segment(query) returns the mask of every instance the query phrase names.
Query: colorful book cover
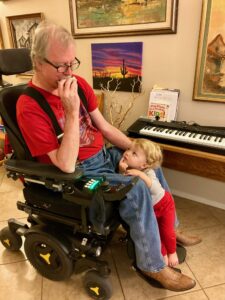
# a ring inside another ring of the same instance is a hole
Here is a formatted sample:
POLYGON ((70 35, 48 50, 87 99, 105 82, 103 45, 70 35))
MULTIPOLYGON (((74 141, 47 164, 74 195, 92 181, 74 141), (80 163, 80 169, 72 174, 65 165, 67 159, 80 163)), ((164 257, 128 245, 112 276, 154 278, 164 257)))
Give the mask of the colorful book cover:
POLYGON ((147 114, 150 119, 156 120, 165 121, 169 122, 173 120, 176 120, 177 115, 178 103, 179 94, 179 90, 175 89, 173 90, 169 89, 157 88, 153 88, 150 94, 148 111, 147 114))
POLYGON ((162 121, 166 121, 167 119, 169 106, 170 105, 166 104, 150 103, 148 111, 148 117, 151 117, 149 118, 162 121))

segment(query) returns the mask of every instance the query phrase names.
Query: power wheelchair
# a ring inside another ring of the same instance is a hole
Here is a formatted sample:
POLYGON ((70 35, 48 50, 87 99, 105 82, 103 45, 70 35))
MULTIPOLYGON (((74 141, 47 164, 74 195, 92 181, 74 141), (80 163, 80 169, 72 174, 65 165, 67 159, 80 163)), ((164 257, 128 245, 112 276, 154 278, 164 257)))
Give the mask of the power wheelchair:
MULTIPOLYGON (((4 87, 0 92, 0 111, 9 140, 13 150, 12 158, 6 160, 4 164, 7 172, 7 176, 15 180, 21 179, 24 184, 23 191, 25 202, 17 201, 17 208, 28 214, 27 224, 14 219, 8 219, 8 226, 0 230, 0 239, 5 248, 12 251, 18 251, 22 245, 22 237, 25 237, 24 248, 27 258, 40 274, 49 279, 58 281, 68 279, 73 272, 77 273, 86 271, 84 278, 84 285, 88 295, 95 299, 109 299, 112 294, 112 288, 109 278, 110 270, 107 262, 99 258, 105 247, 111 239, 115 231, 121 222, 118 212, 118 201, 122 200, 134 183, 125 187, 110 187, 104 178, 86 178, 78 168, 71 174, 65 174, 52 165, 41 164, 33 160, 18 127, 16 117, 16 101, 27 85, 21 84, 14 86, 4 87), (93 199, 100 199, 103 206, 104 220, 100 230, 90 222, 89 211, 93 199)), ((9 53, 6 49, 0 51, 0 58, 2 53, 8 58, 15 55, 15 51, 9 53)), ((13 49, 22 56, 27 56, 27 49, 13 49)), ((33 67, 29 64, 22 71, 33 67)), ((14 73, 13 69, 6 74, 14 73)))
MULTIPOLYGON (((14 86, 6 87, 0 92, 0 111, 13 151, 12 157, 4 162, 8 177, 14 180, 22 179, 24 186, 23 191, 25 202, 17 201, 17 208, 28 214, 27 224, 14 219, 8 219, 8 226, 0 230, 0 239, 5 248, 11 251, 18 251, 22 245, 22 237, 24 237, 24 250, 29 261, 40 274, 51 280, 59 281, 69 278, 73 273, 86 272, 84 278, 84 287, 89 296, 95 299, 109 299, 112 294, 112 288, 109 278, 110 270, 107 262, 100 259, 101 254, 122 221, 119 216, 118 209, 118 203, 124 199, 126 194, 135 183, 135 179, 129 186, 123 186, 111 187, 104 178, 86 178, 78 168, 73 174, 65 174, 52 165, 41 164, 33 160, 18 127, 16 117, 16 101, 26 87, 26 83, 14 86), (104 219, 100 231, 90 220, 89 214, 91 203, 98 199, 102 208, 103 205, 104 219)), ((133 242, 129 237, 129 228, 124 224, 128 232, 127 239, 128 255, 135 261, 135 254, 133 242)), ((180 261, 184 260, 186 253, 184 248, 178 248, 180 261)), ((15 49, 19 52, 24 51, 24 55, 28 60, 27 50, 15 49)), ((25 69, 32 66, 28 64, 25 69)))

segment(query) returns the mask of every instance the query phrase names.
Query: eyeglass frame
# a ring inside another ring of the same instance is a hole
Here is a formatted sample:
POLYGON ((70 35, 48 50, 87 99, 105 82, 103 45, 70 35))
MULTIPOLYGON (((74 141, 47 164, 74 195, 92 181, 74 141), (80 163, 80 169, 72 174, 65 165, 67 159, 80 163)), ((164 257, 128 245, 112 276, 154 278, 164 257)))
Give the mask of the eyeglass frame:
POLYGON ((80 61, 76 56, 75 58, 75 62, 69 65, 68 64, 58 65, 58 66, 49 61, 47 58, 43 58, 43 61, 47 63, 56 69, 58 73, 63 73, 67 72, 70 67, 72 71, 73 71, 79 68, 81 62, 80 61), (62 72, 60 72, 59 69, 60 68, 62 67, 67 68, 62 72), (76 68, 72 68, 73 65, 77 66, 76 68))

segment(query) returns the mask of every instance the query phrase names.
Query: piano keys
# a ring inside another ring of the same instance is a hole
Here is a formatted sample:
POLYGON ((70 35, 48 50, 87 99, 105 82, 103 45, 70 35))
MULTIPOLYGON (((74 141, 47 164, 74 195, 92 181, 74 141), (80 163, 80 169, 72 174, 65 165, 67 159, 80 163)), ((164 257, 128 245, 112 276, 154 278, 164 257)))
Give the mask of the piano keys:
POLYGON ((148 138, 154 141, 161 143, 198 150, 203 151, 225 155, 225 127, 219 127, 201 126, 197 124, 190 125, 185 122, 180 122, 174 121, 170 122, 154 121, 144 117, 140 117, 137 121, 134 122, 127 130, 129 136, 134 137, 139 137, 148 138))

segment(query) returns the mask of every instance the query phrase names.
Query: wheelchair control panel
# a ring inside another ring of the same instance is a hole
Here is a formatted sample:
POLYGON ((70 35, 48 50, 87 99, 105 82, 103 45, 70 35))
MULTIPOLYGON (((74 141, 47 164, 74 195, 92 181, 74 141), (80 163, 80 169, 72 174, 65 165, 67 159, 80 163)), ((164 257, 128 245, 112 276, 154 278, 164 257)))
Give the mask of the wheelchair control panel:
POLYGON ((96 189, 101 183, 101 180, 91 179, 89 181, 88 180, 84 186, 84 188, 90 191, 92 191, 96 189))
MULTIPOLYGON (((101 185, 104 181, 104 178, 102 177, 98 178, 93 178, 81 180, 83 186, 82 187, 82 188, 84 191, 92 193, 96 191, 101 185)), ((75 184, 76 186, 76 183, 75 184)))
POLYGON ((71 195, 76 194, 79 196, 84 197, 91 198, 93 194, 97 192, 101 194, 105 201, 116 201, 124 199, 132 187, 136 184, 137 179, 135 176, 128 185, 120 184, 116 185, 112 185, 108 182, 104 176, 95 177, 91 177, 83 176, 83 173, 78 168, 74 173, 70 174, 66 174, 61 171, 52 165, 41 164, 36 162, 28 161, 19 161, 9 159, 11 160, 6 161, 5 165, 7 172, 7 176, 15 180, 19 178, 23 178, 24 182, 28 184, 31 183, 35 183, 43 185, 47 188, 56 191, 71 195))

